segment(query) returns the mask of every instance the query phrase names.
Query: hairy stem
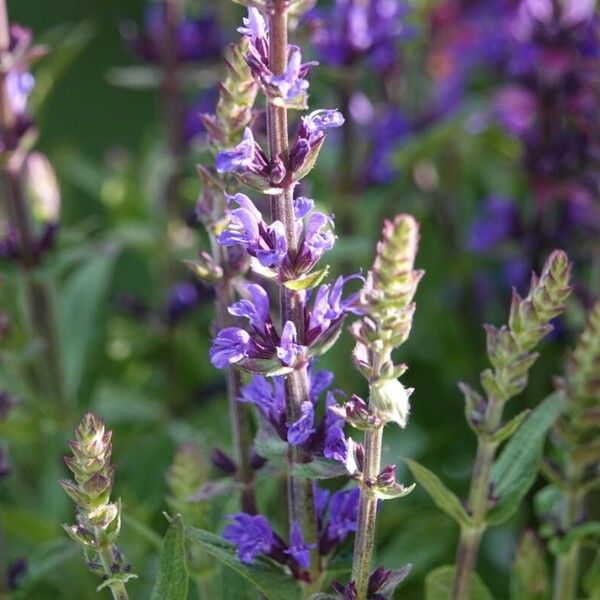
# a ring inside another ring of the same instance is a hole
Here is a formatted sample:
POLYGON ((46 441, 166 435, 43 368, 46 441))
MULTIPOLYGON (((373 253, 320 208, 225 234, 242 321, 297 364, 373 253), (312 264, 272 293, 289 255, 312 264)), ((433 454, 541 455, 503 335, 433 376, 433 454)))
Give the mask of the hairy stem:
MULTIPOLYGON (((310 479, 295 479, 291 473, 291 469, 294 463, 298 462, 298 448, 292 446, 289 451, 290 469, 288 477, 288 493, 290 521, 299 523, 307 543, 317 543, 317 530, 312 484, 310 479)), ((286 0, 273 0, 269 16, 270 40, 269 63, 273 74, 281 74, 286 70, 288 53, 288 20, 286 0)), ((289 145, 287 123, 287 109, 268 102, 267 109, 269 151, 271 160, 278 158, 287 166, 289 162, 289 145)), ((271 217, 275 220, 279 220, 284 224, 289 252, 293 255, 298 249, 293 202, 293 184, 288 184, 281 195, 271 196, 271 217)), ((306 367, 287 375, 285 384, 287 417, 290 423, 300 419, 302 403, 309 400, 309 381, 306 367)), ((304 294, 291 291, 282 286, 281 291, 281 323, 291 320, 296 326, 299 344, 303 342, 304 334, 304 294)), ((315 548, 311 553, 310 573, 313 581, 318 578, 319 568, 318 552, 315 548)))
MULTIPOLYGON (((471 528, 462 527, 456 558, 456 572, 452 596, 454 600, 469 600, 471 574, 475 571, 481 541, 486 528, 485 521, 488 509, 489 491, 491 476, 491 469, 494 461, 497 443, 484 436, 479 436, 476 458, 472 474, 468 502, 468 506, 475 525, 471 528)), ((485 418, 485 426, 488 431, 495 431, 501 425, 504 403, 496 398, 490 397, 485 418)))
MULTIPOLYGON (((360 503, 357 524, 357 530, 354 548, 352 578, 355 583, 357 591, 357 600, 366 600, 371 566, 375 543, 375 534, 377 510, 377 498, 363 488, 361 488, 360 503)), ((364 451, 365 449, 363 476, 365 481, 376 478, 380 471, 383 431, 383 426, 366 431, 364 441, 364 451)))
MULTIPOLYGON (((104 544, 100 546, 99 551, 100 558, 105 571, 108 577, 110 577, 112 572, 111 569, 113 562, 113 549, 111 544, 104 544)), ((128 600, 128 596, 124 582, 117 581, 109 585, 110 590, 114 600, 128 600)))

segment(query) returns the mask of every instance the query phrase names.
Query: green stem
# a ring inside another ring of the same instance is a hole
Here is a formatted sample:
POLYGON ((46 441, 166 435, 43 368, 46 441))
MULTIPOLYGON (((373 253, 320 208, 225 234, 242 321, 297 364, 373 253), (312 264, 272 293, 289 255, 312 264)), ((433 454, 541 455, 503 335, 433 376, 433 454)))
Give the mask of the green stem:
MULTIPOLYGON (((299 448, 290 445, 289 451, 288 494, 290 523, 298 522, 307 543, 317 543, 317 530, 312 483, 311 479, 295 479, 292 474, 293 464, 300 461, 299 448)), ((287 66, 288 52, 288 29, 287 0, 273 0, 269 17, 269 62, 272 72, 277 75, 284 73, 287 66)), ((270 159, 279 158, 287 168, 289 161, 289 144, 287 122, 287 109, 267 102, 267 118, 270 159)), ((298 250, 293 201, 293 185, 291 182, 286 185, 282 194, 271 196, 271 216, 273 220, 280 220, 284 225, 289 252, 294 255, 298 250)), ((287 418, 289 422, 297 421, 301 416, 301 404, 309 399, 309 381, 306 366, 287 376, 285 382, 287 418)), ((296 327, 299 343, 303 343, 304 333, 304 296, 281 286, 281 322, 292 321, 296 327)), ((320 569, 318 551, 316 547, 311 552, 310 575, 313 582, 318 580, 320 569)))
MULTIPOLYGON (((470 588, 471 576, 475 570, 481 541, 486 528, 486 518, 488 507, 491 472, 498 443, 491 441, 485 434, 478 437, 478 445, 475 463, 472 474, 468 502, 469 509, 474 523, 474 527, 462 527, 456 558, 456 571, 452 596, 453 600, 469 600, 470 588)), ((501 426, 504 403, 496 398, 490 397, 488 404, 485 420, 485 427, 487 431, 495 431, 501 426)))
MULTIPOLYGON (((102 544, 99 549, 99 555, 107 576, 110 577, 112 573, 111 568, 114 561, 113 558, 113 549, 111 544, 102 544)), ((129 600, 127 592, 124 583, 120 581, 117 581, 110 584, 109 586, 114 600, 129 600)))
MULTIPOLYGON (((357 600, 366 600, 372 560, 374 551, 377 509, 377 499, 363 487, 361 492, 353 559, 352 579, 355 583, 357 591, 357 600)), ((373 480, 379 474, 381 466, 381 456, 383 432, 383 426, 366 431, 364 441, 364 458, 363 481, 373 480)))

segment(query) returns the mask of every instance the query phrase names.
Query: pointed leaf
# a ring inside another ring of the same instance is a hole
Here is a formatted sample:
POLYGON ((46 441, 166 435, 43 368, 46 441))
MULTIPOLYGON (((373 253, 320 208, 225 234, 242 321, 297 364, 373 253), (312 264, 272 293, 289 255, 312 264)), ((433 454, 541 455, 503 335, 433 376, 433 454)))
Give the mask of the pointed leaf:
POLYGON ((521 412, 501 427, 494 433, 490 437, 491 440, 499 444, 501 443, 510 437, 520 428, 524 421, 531 411, 528 409, 521 412))
POLYGON ((164 540, 159 572, 157 581, 151 596, 151 600, 162 600, 167 598, 171 600, 186 600, 187 596, 188 581, 185 545, 185 535, 183 521, 180 515, 176 515, 171 521, 164 540))
POLYGON ((224 565, 234 570, 246 579, 253 585, 269 600, 300 600, 300 588, 294 579, 285 573, 281 566, 269 558, 263 557, 257 557, 251 565, 242 564, 237 558, 235 548, 218 536, 200 529, 188 527, 185 531, 187 539, 193 544, 200 547, 224 565))
POLYGON ((457 496, 445 486, 441 480, 436 475, 420 464, 407 458, 403 458, 418 483, 423 486, 437 506, 457 522, 460 526, 470 527, 474 524, 457 496))
POLYGON ((502 523, 516 511, 535 480, 539 468, 543 447, 547 432, 564 409, 565 404, 562 392, 556 392, 548 397, 537 407, 530 414, 518 431, 511 439, 505 447, 493 467, 491 476, 494 483, 494 494, 497 498, 497 502, 493 509, 489 512, 486 520, 490 524, 502 523))
MULTIPOLYGON (((425 600, 450 600, 452 597, 452 592, 455 574, 455 566, 442 566, 429 573, 426 577, 425 582, 425 600)), ((470 600, 493 600, 493 597, 485 585, 476 573, 471 574, 471 582, 470 600)))
POLYGON ((293 291, 302 291, 311 289, 319 285, 329 273, 330 268, 329 264, 321 269, 304 275, 296 279, 284 282, 285 287, 293 291))

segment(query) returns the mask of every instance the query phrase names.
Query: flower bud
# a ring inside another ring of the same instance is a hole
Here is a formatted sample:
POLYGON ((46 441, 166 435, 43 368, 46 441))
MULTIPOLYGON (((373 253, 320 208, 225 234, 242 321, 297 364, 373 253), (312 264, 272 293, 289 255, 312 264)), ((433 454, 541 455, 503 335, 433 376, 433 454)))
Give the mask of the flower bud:
POLYGON ((399 427, 404 428, 408 420, 410 409, 409 398, 413 390, 410 388, 406 388, 396 379, 383 379, 375 382, 371 387, 371 401, 376 415, 384 423, 393 422, 397 423, 399 427))

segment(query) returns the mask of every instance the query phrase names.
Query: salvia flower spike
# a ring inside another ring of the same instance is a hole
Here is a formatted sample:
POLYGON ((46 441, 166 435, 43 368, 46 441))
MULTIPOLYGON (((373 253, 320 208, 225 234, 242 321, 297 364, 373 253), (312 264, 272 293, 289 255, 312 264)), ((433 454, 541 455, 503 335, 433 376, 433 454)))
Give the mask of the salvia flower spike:
POLYGON ((365 430, 363 468, 358 478, 361 486, 357 534, 354 551, 352 581, 343 593, 359 600, 367 600, 374 586, 371 566, 374 544, 377 505, 378 499, 395 498, 408 494, 414 486, 406 487, 396 481, 394 465, 381 468, 383 429, 387 423, 394 423, 402 428, 406 426, 410 410, 409 399, 412 390, 404 387, 397 378, 405 371, 404 365, 394 365, 391 352, 409 337, 415 307, 413 299, 423 272, 414 269, 419 237, 419 226, 413 217, 403 214, 384 224, 382 240, 378 243, 376 257, 360 296, 360 308, 364 316, 350 328, 356 340, 354 359, 356 366, 369 382, 369 404, 354 396, 344 407, 347 420, 352 425, 365 430))
POLYGON ((126 600, 128 597, 125 586, 126 582, 137 576, 130 572, 130 567, 115 544, 120 532, 121 516, 121 507, 120 500, 114 502, 110 499, 114 478, 114 466, 111 462, 112 446, 111 442, 112 432, 106 430, 103 420, 89 412, 84 417, 76 430, 76 440, 69 443, 73 455, 65 457, 65 463, 72 472, 74 480, 60 480, 60 485, 76 504, 77 512, 75 525, 62 525, 68 535, 82 546, 85 561, 90 570, 101 577, 103 581, 99 588, 109 587, 115 600, 126 600))
POLYGON ((568 600, 576 598, 580 553, 583 542, 578 536, 564 547, 560 544, 560 538, 566 539, 572 530, 583 523, 589 490, 598 485, 600 468, 600 302, 589 311, 587 324, 575 348, 568 356, 564 377, 557 381, 558 386, 564 390, 567 400, 567 409, 554 427, 551 437, 555 450, 553 457, 556 461, 553 467, 548 462, 545 470, 551 474, 550 482, 559 482, 560 501, 555 508, 553 529, 557 529, 558 539, 550 543, 557 553, 553 597, 568 600))
POLYGON ((571 291, 569 284, 571 265, 565 252, 556 249, 548 258, 539 278, 533 274, 528 295, 523 299, 514 291, 508 324, 498 328, 491 325, 485 325, 487 340, 487 354, 492 367, 481 372, 481 384, 485 392, 485 397, 465 384, 460 384, 466 400, 466 419, 478 437, 478 447, 468 499, 468 507, 471 517, 469 524, 461 524, 461 536, 457 553, 457 567, 453 595, 457 599, 469 598, 471 575, 475 568, 481 540, 486 528, 486 517, 489 505, 491 469, 500 440, 494 435, 501 430, 504 406, 507 401, 521 392, 527 386, 528 372, 539 355, 532 350, 553 329, 550 321, 557 317, 565 308, 565 302, 571 291))

